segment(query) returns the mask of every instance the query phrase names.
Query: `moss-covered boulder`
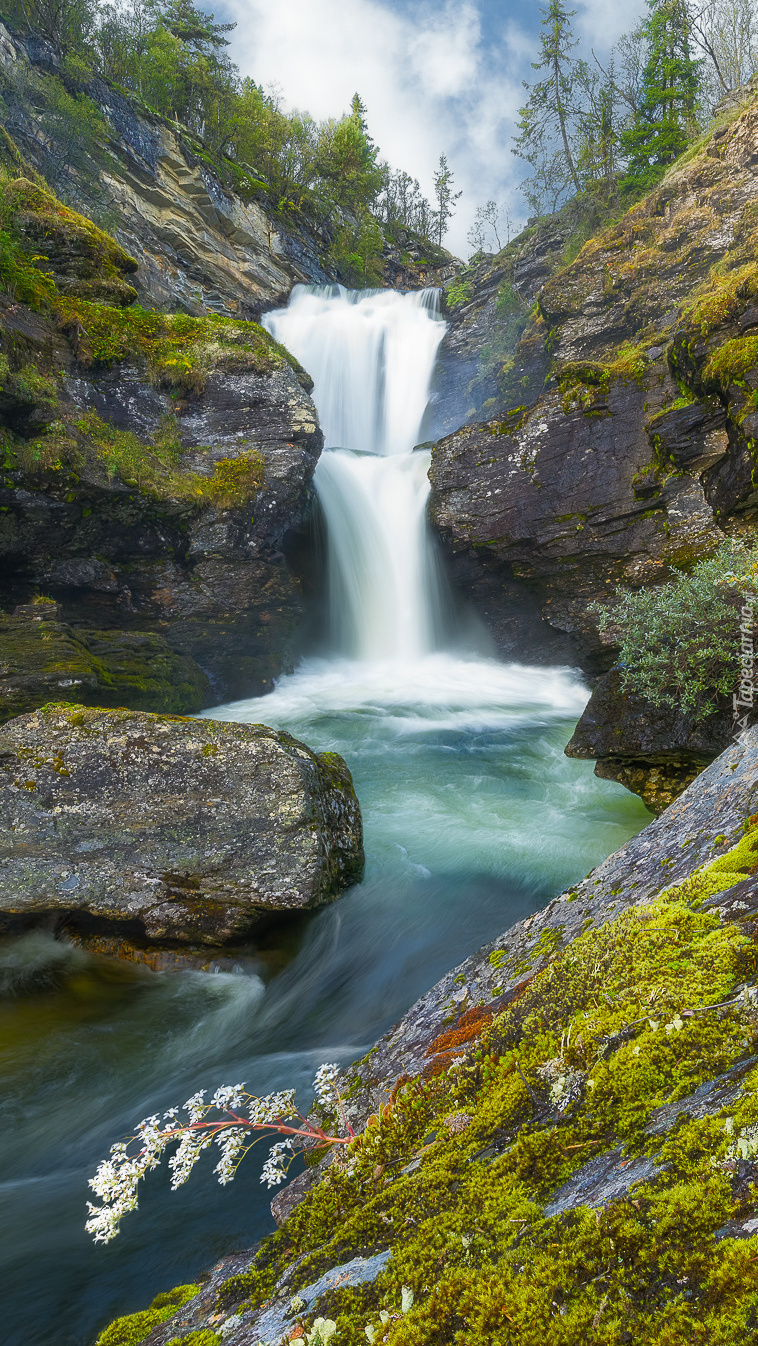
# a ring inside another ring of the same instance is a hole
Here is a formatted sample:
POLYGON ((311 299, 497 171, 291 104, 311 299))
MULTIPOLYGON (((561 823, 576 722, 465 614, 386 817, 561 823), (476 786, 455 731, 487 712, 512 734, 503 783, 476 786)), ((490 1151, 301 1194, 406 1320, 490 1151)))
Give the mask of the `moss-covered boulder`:
POLYGON ((58 604, 41 602, 16 609, 17 615, 0 615, 0 723, 40 707, 52 699, 93 706, 120 707, 178 714, 192 714, 213 701, 211 682, 190 656, 174 652, 161 634, 150 632, 72 628, 57 619, 58 604))
POLYGON ((243 938, 266 918, 320 906, 363 875, 361 816, 347 767, 336 754, 317 755, 289 735, 265 727, 54 704, 9 722, 0 732, 0 827, 1 833, 0 928, 28 924, 56 915, 79 929, 119 929, 151 943, 214 945, 243 938))

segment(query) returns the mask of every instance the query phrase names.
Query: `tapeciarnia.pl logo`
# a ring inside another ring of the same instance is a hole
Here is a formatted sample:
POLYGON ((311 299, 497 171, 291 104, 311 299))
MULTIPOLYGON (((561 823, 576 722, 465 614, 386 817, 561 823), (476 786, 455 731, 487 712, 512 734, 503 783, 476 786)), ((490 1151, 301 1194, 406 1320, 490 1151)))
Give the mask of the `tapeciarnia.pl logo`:
POLYGON ((738 691, 734 693, 732 698, 733 712, 733 737, 737 738, 748 726, 749 719, 755 703, 755 652, 753 634, 754 625, 755 595, 745 593, 740 613, 740 679, 738 691))

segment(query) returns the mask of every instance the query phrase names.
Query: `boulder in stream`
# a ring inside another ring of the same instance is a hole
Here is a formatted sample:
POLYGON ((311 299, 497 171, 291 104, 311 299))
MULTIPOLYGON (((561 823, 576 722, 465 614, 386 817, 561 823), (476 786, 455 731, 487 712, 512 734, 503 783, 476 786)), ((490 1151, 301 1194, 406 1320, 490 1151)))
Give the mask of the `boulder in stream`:
POLYGON ((0 731, 0 930, 38 923, 52 916, 76 931, 116 930, 148 943, 217 945, 243 939, 266 919, 321 906, 363 875, 362 819, 348 768, 338 754, 317 754, 286 733, 263 726, 54 704, 10 721, 0 731))

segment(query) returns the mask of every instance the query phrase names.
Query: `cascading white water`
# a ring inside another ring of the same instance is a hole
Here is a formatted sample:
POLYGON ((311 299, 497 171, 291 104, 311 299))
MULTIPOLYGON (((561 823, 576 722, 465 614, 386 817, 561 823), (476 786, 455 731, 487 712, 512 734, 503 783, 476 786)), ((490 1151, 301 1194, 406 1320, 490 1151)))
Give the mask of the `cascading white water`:
POLYGON ((426 521, 429 453, 413 451, 419 437, 437 351, 446 327, 439 317, 438 291, 428 290, 409 294, 387 291, 352 293, 338 287, 297 286, 287 308, 268 314, 264 321, 269 331, 299 359, 315 380, 314 397, 327 445, 315 478, 327 525, 331 626, 340 650, 360 659, 413 660, 430 652, 437 644, 440 606, 440 579, 426 521))

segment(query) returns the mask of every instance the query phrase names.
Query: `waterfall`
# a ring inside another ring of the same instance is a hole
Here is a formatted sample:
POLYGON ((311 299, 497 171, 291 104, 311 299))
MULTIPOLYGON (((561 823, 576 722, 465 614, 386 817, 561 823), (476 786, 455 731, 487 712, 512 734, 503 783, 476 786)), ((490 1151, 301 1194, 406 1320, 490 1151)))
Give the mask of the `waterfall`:
POLYGON ((340 287, 296 286, 288 307, 268 314, 263 322, 272 335, 293 353, 314 378, 314 398, 327 445, 314 478, 327 525, 330 630, 339 651, 369 662, 379 659, 410 661, 433 651, 439 642, 442 601, 442 583, 426 519, 430 454, 413 448, 419 439, 437 352, 445 330, 436 289, 406 294, 388 291, 349 292, 340 287))

